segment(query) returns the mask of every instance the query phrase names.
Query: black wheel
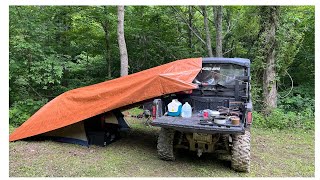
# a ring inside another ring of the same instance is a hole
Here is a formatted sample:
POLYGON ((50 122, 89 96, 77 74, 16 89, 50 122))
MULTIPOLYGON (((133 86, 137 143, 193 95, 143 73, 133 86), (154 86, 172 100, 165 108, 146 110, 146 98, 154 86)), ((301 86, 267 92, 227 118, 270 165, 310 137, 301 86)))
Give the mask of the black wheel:
POLYGON ((233 143, 231 151, 232 155, 231 156, 231 166, 234 170, 242 172, 249 172, 250 170, 250 141, 251 137, 250 135, 250 131, 245 131, 245 133, 243 136, 242 134, 238 135, 233 135, 232 139, 233 141, 233 143))
POLYGON ((175 157, 173 147, 173 143, 174 139, 175 131, 174 129, 165 128, 161 128, 160 132, 159 133, 157 147, 158 154, 160 159, 170 161, 174 161, 175 159, 175 157))

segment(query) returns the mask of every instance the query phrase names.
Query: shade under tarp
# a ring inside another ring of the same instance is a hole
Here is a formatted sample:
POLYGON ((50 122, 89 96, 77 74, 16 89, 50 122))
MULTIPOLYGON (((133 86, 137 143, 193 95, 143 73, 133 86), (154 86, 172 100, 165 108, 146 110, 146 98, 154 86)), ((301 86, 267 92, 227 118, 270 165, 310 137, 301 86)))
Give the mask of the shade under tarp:
POLYGON ((117 108, 132 104, 148 99, 171 93, 188 90, 195 89, 197 86, 191 83, 201 69, 202 65, 202 58, 191 58, 176 61, 136 73, 115 79, 92 85, 68 91, 56 97, 41 108, 24 123, 11 134, 9 140, 13 141, 41 134, 74 124, 99 114, 110 111, 117 108))

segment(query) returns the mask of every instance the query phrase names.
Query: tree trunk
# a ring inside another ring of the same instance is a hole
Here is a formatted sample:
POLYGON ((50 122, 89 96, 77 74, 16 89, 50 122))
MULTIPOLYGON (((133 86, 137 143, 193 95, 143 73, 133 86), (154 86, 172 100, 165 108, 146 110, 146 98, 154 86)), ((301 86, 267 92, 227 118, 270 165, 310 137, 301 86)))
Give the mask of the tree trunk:
POLYGON ((204 22, 205 29, 206 35, 206 45, 208 53, 209 56, 212 57, 213 57, 213 55, 211 43, 211 39, 210 32, 208 24, 208 19, 207 15, 206 6, 201 6, 202 12, 203 12, 204 22))
POLYGON ((216 55, 217 57, 221 57, 223 56, 222 47, 222 6, 214 6, 214 18, 216 33, 216 55))
POLYGON ((261 13, 265 16, 263 21, 264 25, 261 27, 264 27, 264 38, 261 40, 264 40, 264 47, 266 68, 264 69, 263 76, 263 92, 265 108, 265 113, 268 114, 275 108, 277 107, 277 99, 276 78, 275 59, 276 39, 275 35, 277 26, 277 21, 278 7, 274 6, 267 7, 261 7, 261 13))
POLYGON ((107 19, 103 22, 101 22, 101 24, 104 30, 105 34, 106 51, 106 58, 107 68, 108 78, 111 78, 112 77, 111 70, 111 59, 110 57, 111 53, 110 45, 109 28, 109 23, 107 19))
POLYGON ((122 77, 123 76, 128 75, 128 57, 126 45, 124 33, 124 6, 118 6, 118 41, 120 53, 121 65, 121 69, 120 73, 122 77))
POLYGON ((107 65, 108 77, 110 78, 112 77, 111 70, 111 57, 110 59, 111 55, 110 43, 109 30, 109 24, 108 20, 105 20, 104 27, 105 34, 106 50, 106 59, 107 65))
MULTIPOLYGON (((192 6, 189 6, 188 9, 188 22, 190 27, 192 28, 193 24, 192 23, 193 15, 192 10, 192 6)), ((188 28, 188 44, 190 49, 192 49, 193 45, 192 47, 192 32, 190 28, 188 28)))

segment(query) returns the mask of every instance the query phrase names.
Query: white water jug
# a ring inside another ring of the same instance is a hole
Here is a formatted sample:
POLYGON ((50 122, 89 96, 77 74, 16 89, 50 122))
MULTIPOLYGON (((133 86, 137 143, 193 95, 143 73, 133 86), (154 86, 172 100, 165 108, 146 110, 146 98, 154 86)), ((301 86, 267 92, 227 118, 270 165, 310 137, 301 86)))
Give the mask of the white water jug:
POLYGON ((177 99, 173 99, 171 103, 168 104, 168 115, 171 116, 180 116, 182 107, 181 101, 180 103, 177 99))
POLYGON ((182 106, 182 110, 181 115, 183 118, 190 118, 192 115, 192 110, 191 105, 187 102, 182 106))

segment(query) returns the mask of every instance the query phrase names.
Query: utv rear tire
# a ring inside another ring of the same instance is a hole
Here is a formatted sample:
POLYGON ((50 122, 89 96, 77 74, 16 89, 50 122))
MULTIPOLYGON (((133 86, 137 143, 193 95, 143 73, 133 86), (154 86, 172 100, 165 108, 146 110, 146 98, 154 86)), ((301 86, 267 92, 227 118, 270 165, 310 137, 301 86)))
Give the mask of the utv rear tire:
POLYGON ((158 139, 157 147, 158 155, 160 159, 170 161, 174 161, 175 159, 173 148, 173 143, 174 139, 175 131, 174 129, 165 128, 161 128, 158 139))
POLYGON ((245 131, 245 134, 243 135, 241 134, 237 135, 233 135, 232 140, 233 140, 233 144, 231 152, 232 153, 231 158, 231 166, 234 170, 242 172, 249 172, 250 170, 250 140, 251 138, 250 131, 245 131))

